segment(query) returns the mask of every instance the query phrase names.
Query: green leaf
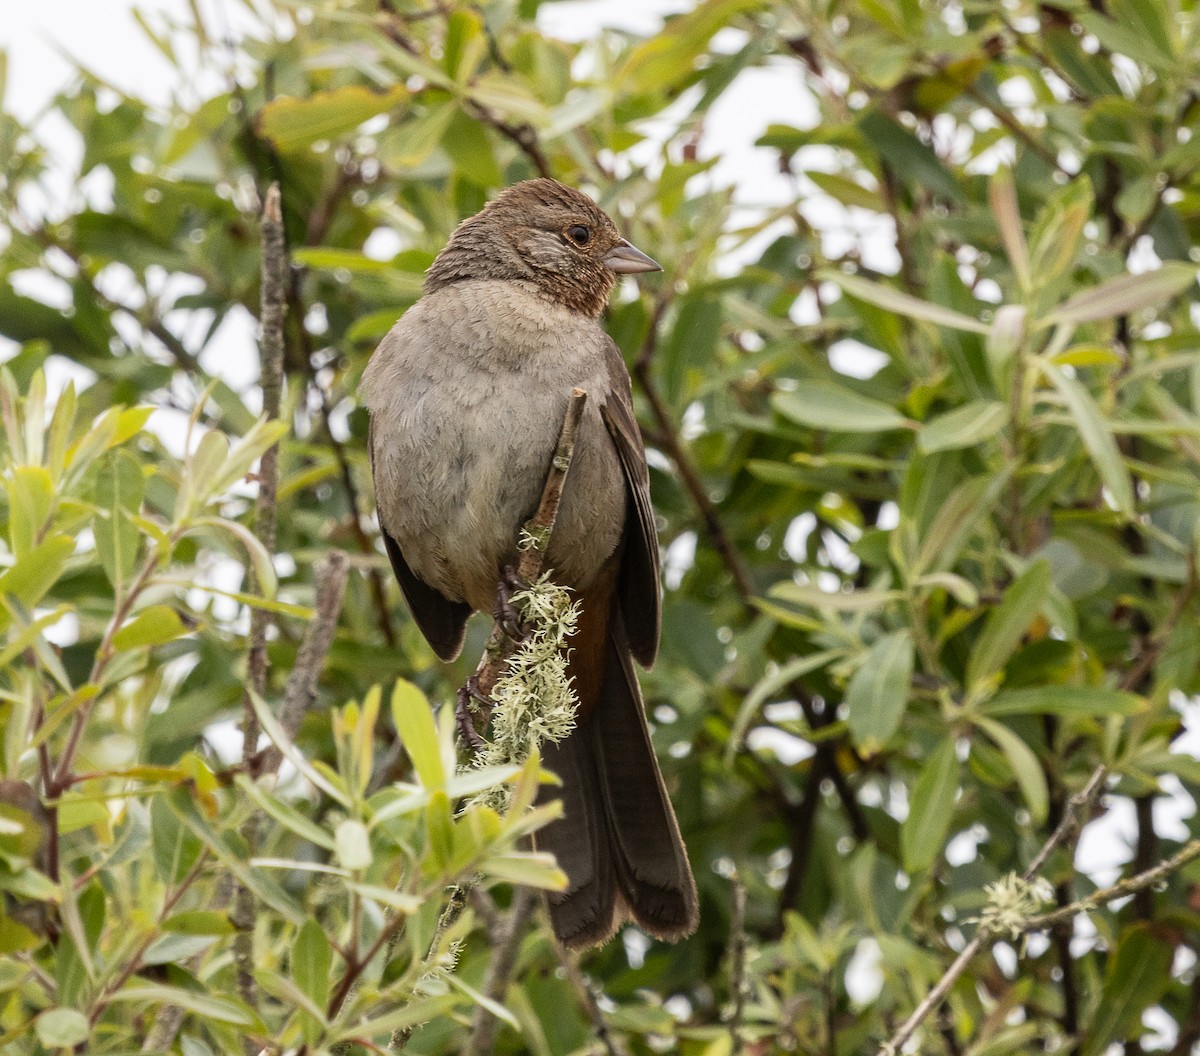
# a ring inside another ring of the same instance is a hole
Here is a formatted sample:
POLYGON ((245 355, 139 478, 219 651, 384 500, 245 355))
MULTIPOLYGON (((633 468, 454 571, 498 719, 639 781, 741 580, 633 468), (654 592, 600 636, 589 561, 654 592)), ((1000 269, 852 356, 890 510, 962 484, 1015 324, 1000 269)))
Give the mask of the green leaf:
POLYGON ((837 270, 827 269, 820 272, 818 277, 840 286, 849 296, 888 311, 947 328, 987 335, 991 329, 987 324, 951 309, 922 300, 889 286, 854 275, 849 275, 837 270))
POLYGON ((1143 1012, 1161 998, 1171 981, 1171 966, 1174 954, 1172 945, 1156 935, 1152 929, 1153 925, 1139 922, 1124 929, 1114 951, 1109 957, 1102 990, 1097 1001, 1095 1017, 1087 1034, 1082 1056, 1101 1056, 1112 1042, 1128 1038, 1129 1032, 1138 1026, 1143 1012))
POLYGON ((335 849, 335 842, 332 836, 319 825, 309 819, 285 801, 268 793, 257 783, 244 774, 239 774, 235 779, 238 787, 269 815, 296 834, 315 845, 331 851, 335 849))
POLYGON ((553 855, 543 852, 515 853, 489 857, 481 865, 482 872, 494 878, 525 886, 554 891, 565 891, 569 883, 565 874, 557 865, 553 855))
POLYGON ((235 934, 237 929, 230 920, 228 913, 208 910, 189 910, 174 914, 164 919, 161 926, 163 931, 189 935, 203 935, 226 936, 235 934))
POLYGON ((811 608, 825 612, 877 612, 888 604, 903 599, 903 594, 899 591, 891 590, 887 591, 870 589, 854 590, 825 591, 815 586, 798 584, 791 581, 785 581, 770 587, 769 596, 791 605, 811 608))
POLYGON ((308 996, 317 1007, 324 1008, 328 1005, 330 993, 330 975, 332 964, 332 949, 328 938, 319 922, 314 917, 308 917, 299 930, 291 950, 291 976, 301 991, 308 996))
POLYGON ((348 881, 346 885, 348 889, 352 890, 367 898, 407 915, 419 912, 425 904, 426 900, 420 897, 402 892, 392 888, 352 881, 348 881))
POLYGON ((148 1002, 154 1004, 174 1005, 203 1019, 245 1027, 259 1027, 254 1014, 240 1002, 225 998, 212 997, 178 987, 140 981, 136 984, 127 986, 108 997, 107 1002, 148 1002))
POLYGON ((1060 716, 1090 716, 1100 718, 1112 715, 1134 715, 1144 713, 1148 708, 1147 700, 1135 694, 1098 687, 1065 685, 1049 685, 1002 691, 994 696, 983 705, 982 711, 992 717, 1032 714, 1050 714, 1060 716))
POLYGON ((442 140, 461 106, 457 99, 449 99, 441 104, 400 125, 388 139, 381 153, 382 160, 391 169, 413 168, 427 161, 442 140))
POLYGON ((777 412, 797 423, 811 428, 853 433, 872 433, 904 428, 910 424, 904 415, 889 405, 862 395, 824 379, 805 381, 796 391, 778 392, 771 397, 771 404, 777 412))
POLYGON ((1179 263, 1167 263, 1155 271, 1123 275, 1073 297, 1043 317, 1039 323, 1044 326, 1074 326, 1090 322, 1113 318, 1158 305, 1194 286, 1197 275, 1196 267, 1179 263))
POLYGON ((1042 606, 1051 582, 1051 569, 1048 561, 1040 560, 1031 564, 1021 576, 1010 585, 1001 603, 989 615, 981 635, 976 643, 967 666, 966 678, 968 689, 973 688, 983 679, 1000 670, 1021 641, 1042 606))
POLYGON ((257 693, 250 691, 250 700, 264 732, 268 738, 282 754, 298 771, 304 777, 317 788, 325 792, 345 807, 349 808, 351 804, 350 798, 342 787, 312 764, 296 746, 281 725, 270 708, 257 693))
POLYGON ((133 574, 141 535, 130 517, 140 509, 145 489, 145 480, 137 460, 123 452, 116 452, 108 457, 97 481, 95 496, 96 504, 104 513, 94 518, 93 525, 96 547, 107 577, 119 595, 133 574))
POLYGON ((1015 188, 1012 170, 1001 166, 993 175, 988 184, 989 203, 1008 258, 1022 290, 1029 290, 1031 286, 1029 258, 1015 188))
POLYGON ((76 1045, 87 1041, 90 1035, 90 1029, 87 1017, 75 1009, 58 1008, 49 1010, 38 1017, 36 1023, 36 1033, 39 1041, 49 1048, 72 1048, 76 1045))
POLYGON ((188 633, 188 629, 184 624, 174 607, 159 604, 151 606, 141 611, 113 635, 112 644, 118 651, 163 644, 188 633))
POLYGON ((458 974, 453 973, 447 976, 449 984, 457 989, 468 997, 478 1006, 487 1010, 490 1014, 508 1025, 515 1030, 520 1030, 520 1024, 514 1015, 505 1006, 481 993, 466 983, 458 974))
POLYGON ((155 868, 162 882, 169 886, 175 885, 188 874, 198 859, 203 847, 201 841, 185 827, 180 825, 176 816, 161 797, 153 797, 150 805, 151 827, 151 841, 155 868))
POLYGON ((920 871, 930 866, 941 851, 948 834, 954 810, 960 768, 953 735, 942 740, 927 759, 912 792, 908 816, 901 827, 901 848, 905 870, 911 873, 920 871))
POLYGON ((1103 483, 1107 487, 1118 510, 1128 516, 1134 516, 1135 503, 1132 485, 1112 433, 1094 400, 1081 383, 1046 361, 1040 361, 1041 370, 1049 377, 1063 398, 1084 444, 1103 483))
POLYGON ((825 666, 842 655, 841 650, 828 650, 808 656, 796 657, 780 666, 778 670, 759 680, 743 701, 728 738, 725 753, 726 766, 732 766, 734 759, 744 740, 747 729, 767 700, 794 680, 825 666))
POLYGON ((629 94, 656 92, 675 84, 690 74, 696 61, 704 51, 711 37, 739 13, 760 6, 760 0, 706 0, 689 12, 670 20, 668 29, 646 40, 633 50, 624 64, 613 76, 613 83, 629 94))
POLYGON ((914 650, 910 632, 904 628, 876 641, 849 683, 845 699, 848 710, 848 726, 855 742, 866 754, 873 754, 883 747, 899 727, 907 705, 909 689, 914 663, 914 650))
POLYGON ((75 540, 68 535, 57 534, 47 538, 0 575, 0 592, 17 598, 28 611, 37 605, 58 580, 75 549, 75 540))
POLYGON ((418 687, 401 678, 396 682, 391 699, 391 708, 394 722, 401 740, 423 785, 430 790, 444 788, 446 776, 438 743, 438 735, 428 700, 418 687))
POLYGON ((1034 821, 1039 824, 1045 820, 1048 810, 1048 789, 1044 770, 1032 749, 1016 734, 1006 726, 989 718, 978 718, 977 723, 997 745, 1005 755, 1020 788, 1034 821))
POLYGON ((302 99, 281 97, 266 103, 259 112, 257 122, 260 133, 272 141, 282 153, 292 153, 324 140, 338 140, 350 135, 364 122, 396 107, 408 97, 409 93, 403 86, 396 86, 385 92, 376 92, 357 85, 347 85, 334 89, 315 92, 302 99))
POLYGON ((371 865, 373 858, 367 829, 361 822, 354 819, 347 819, 338 824, 335 834, 336 853, 339 863, 345 868, 352 871, 363 871, 371 865))
POLYGON ((940 504, 937 514, 922 538, 919 552, 911 572, 915 577, 930 571, 948 571, 956 563, 963 549, 983 520, 989 516, 1010 475, 1010 469, 1006 468, 989 477, 983 476, 969 478, 953 490, 940 504))
POLYGON ((19 559, 30 551, 42 537, 54 504, 54 486, 49 472, 41 466, 15 466, 7 485, 9 505, 9 536, 13 553, 19 559))
POLYGON ((921 187, 953 202, 962 201, 962 192, 958 183, 933 150, 894 120, 875 109, 870 109, 858 120, 858 127, 882 160, 888 164, 900 179, 909 184, 921 187))
POLYGON ((996 435, 1009 423, 1009 408, 999 401, 977 400, 968 403, 933 419, 923 425, 918 434, 918 444, 925 453, 963 448, 976 445, 996 435))
POLYGON ((370 1019, 358 1019, 347 1023, 335 1032, 326 1040, 331 1043, 362 1037, 380 1037, 399 1030, 410 1029, 430 1021, 442 1019, 460 1004, 460 998, 455 994, 441 994, 436 996, 417 998, 406 1001, 402 1006, 370 1019))
POLYGON ((1085 176, 1081 176, 1051 195, 1034 223, 1031 238, 1031 272, 1042 286, 1047 286, 1060 276, 1075 258, 1080 238, 1093 209, 1093 196, 1090 180, 1085 176))

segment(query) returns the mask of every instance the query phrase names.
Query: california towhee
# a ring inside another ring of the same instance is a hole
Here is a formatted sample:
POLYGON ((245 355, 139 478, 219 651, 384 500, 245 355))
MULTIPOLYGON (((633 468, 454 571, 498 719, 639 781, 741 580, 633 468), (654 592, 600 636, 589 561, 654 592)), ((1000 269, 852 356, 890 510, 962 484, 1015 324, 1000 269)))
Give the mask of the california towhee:
POLYGON ((367 367, 360 390, 371 417, 370 449, 380 526, 396 576, 421 631, 443 661, 457 657, 472 610, 491 612, 504 566, 515 564, 517 534, 538 503, 571 392, 578 385, 588 398, 546 563, 556 581, 573 590, 582 610, 568 662, 579 700, 576 728, 561 743, 544 745, 544 764, 562 778, 562 788, 543 791, 546 799, 561 795, 566 813, 538 834, 538 847, 553 852, 569 880, 568 890, 550 897, 552 927, 563 942, 576 948, 602 942, 630 917, 654 937, 674 941, 695 931, 698 912, 694 880, 653 749, 632 660, 648 666, 656 656, 660 626, 659 559, 644 449, 632 407, 630 380, 619 350, 597 321, 620 274, 660 270, 656 263, 621 237, 611 219, 589 198, 548 178, 512 186, 458 227, 427 273, 424 295, 388 333, 367 367))

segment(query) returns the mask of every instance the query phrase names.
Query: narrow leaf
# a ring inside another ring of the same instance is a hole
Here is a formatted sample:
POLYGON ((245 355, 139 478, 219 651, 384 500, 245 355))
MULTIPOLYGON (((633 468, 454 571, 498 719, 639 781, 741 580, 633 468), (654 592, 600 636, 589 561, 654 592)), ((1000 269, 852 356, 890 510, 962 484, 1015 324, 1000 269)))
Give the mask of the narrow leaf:
POLYGON ((931 865, 940 852, 946 840, 953 814, 960 769, 953 736, 943 739, 927 760, 915 784, 910 801, 909 814, 901 828, 901 848, 905 869, 911 873, 920 871, 931 865))
POLYGON ((913 644, 910 633, 906 628, 883 637, 871 647, 864 662, 851 679, 846 694, 849 728, 855 742, 867 755, 879 751, 897 730, 904 715, 914 663, 913 644))
POLYGON ((989 615, 983 631, 973 651, 967 667, 967 686, 972 688, 982 679, 1001 669, 1018 645, 1042 606, 1051 581, 1051 571, 1049 561, 1041 560, 1034 563, 1009 587, 1001 603, 989 615))
POLYGON ((824 270, 818 276, 839 286, 850 296, 889 311, 922 321, 953 329, 987 335, 990 329, 987 324, 949 308, 922 300, 889 286, 835 270, 824 270))
POLYGON ((1132 485, 1113 436, 1100 411, 1090 394, 1081 383, 1048 362, 1042 361, 1041 368, 1061 394, 1074 421, 1082 441, 1090 456, 1101 479, 1110 492, 1118 510, 1130 517, 1136 512, 1132 485))

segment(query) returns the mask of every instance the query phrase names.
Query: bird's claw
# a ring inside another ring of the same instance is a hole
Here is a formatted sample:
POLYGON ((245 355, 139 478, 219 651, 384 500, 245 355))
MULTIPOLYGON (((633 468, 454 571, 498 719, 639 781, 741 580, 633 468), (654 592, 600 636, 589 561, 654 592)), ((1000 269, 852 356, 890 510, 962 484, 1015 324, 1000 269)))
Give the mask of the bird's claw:
POLYGON ((460 736, 464 743, 476 752, 484 747, 486 743, 475 724, 475 711, 471 702, 476 701, 484 706, 483 720, 485 726, 491 710, 495 705, 494 701, 479 690, 477 676, 472 674, 457 692, 455 712, 456 724, 460 736))
POLYGON ((501 571, 501 575, 497 588, 496 602, 493 612, 494 618, 508 637, 515 643, 521 643, 529 636, 530 628, 512 602, 512 597, 527 587, 512 565, 505 565, 501 571))

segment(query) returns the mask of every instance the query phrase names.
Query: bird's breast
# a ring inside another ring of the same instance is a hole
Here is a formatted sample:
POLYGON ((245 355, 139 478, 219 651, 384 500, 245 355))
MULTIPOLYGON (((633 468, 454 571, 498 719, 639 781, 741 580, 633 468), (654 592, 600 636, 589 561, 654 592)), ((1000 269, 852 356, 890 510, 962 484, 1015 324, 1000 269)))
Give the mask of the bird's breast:
POLYGON ((585 588, 620 542, 625 518, 626 495, 619 461, 599 411, 608 387, 601 332, 593 321, 551 312, 521 291, 491 289, 512 284, 478 284, 474 293, 449 287, 422 301, 404 317, 377 352, 364 378, 364 394, 372 419, 376 489, 381 521, 400 547, 414 573, 450 598, 465 600, 477 609, 491 609, 501 565, 515 560, 517 531, 537 506, 573 387, 585 388, 589 395, 548 558, 559 582, 585 588))

